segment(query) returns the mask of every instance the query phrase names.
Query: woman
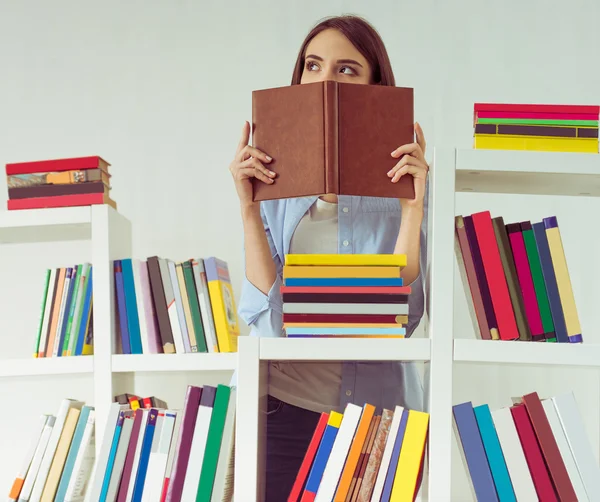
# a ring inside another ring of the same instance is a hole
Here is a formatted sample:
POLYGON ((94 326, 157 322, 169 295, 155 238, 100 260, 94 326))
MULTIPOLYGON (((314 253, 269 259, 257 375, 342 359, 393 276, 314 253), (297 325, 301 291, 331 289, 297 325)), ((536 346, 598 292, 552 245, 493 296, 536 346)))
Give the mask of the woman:
MULTIPOLYGON (((246 121, 234 160, 230 166, 239 198, 243 223, 246 273, 239 308, 240 315, 251 328, 253 336, 283 337, 281 288, 283 264, 287 253, 406 254, 408 265, 403 271, 404 282, 411 285, 407 334, 411 335, 423 314, 423 287, 420 272, 425 265, 425 242, 428 166, 424 158, 425 142, 422 129, 415 123, 417 143, 399 146, 391 155, 399 161, 387 174, 391 183, 397 183, 401 176, 412 175, 416 197, 412 200, 332 195, 267 201, 258 204, 252 201, 252 177, 268 184, 277 183, 277 174, 267 167, 272 160, 267 154, 248 145, 250 128, 246 121)), ((286 501, 320 413, 334 410, 342 412, 348 401, 361 405, 368 401, 380 410, 398 405, 423 410, 422 386, 414 363, 391 362, 327 362, 307 363, 279 362, 270 364, 267 430, 267 501, 286 501)), ((384 46, 377 32, 363 19, 351 15, 327 19, 316 26, 307 36, 299 52, 292 78, 292 85, 328 80, 360 84, 395 85, 392 69, 384 46)))

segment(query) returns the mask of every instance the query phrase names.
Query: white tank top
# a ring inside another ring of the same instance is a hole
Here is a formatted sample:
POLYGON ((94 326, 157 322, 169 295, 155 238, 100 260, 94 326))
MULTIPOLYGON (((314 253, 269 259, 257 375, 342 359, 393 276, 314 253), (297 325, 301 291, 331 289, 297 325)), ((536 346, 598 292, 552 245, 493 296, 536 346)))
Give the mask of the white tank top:
MULTIPOLYGON (((317 412, 339 411, 339 397, 342 375, 342 362, 286 362, 270 362, 269 379, 269 394, 282 401, 299 407, 317 412)), ((290 254, 338 254, 338 205, 317 199, 300 221, 293 235, 290 245, 290 254)))

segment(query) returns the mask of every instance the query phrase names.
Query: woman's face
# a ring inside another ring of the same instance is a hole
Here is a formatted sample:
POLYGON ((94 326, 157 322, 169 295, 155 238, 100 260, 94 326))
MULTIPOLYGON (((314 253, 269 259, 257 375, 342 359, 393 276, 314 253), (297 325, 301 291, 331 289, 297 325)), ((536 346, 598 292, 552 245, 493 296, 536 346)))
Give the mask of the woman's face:
POLYGON ((366 60, 345 36, 335 29, 327 29, 313 38, 306 49, 305 63, 301 80, 301 84, 330 80, 349 83, 366 84, 371 83, 371 69, 366 60))

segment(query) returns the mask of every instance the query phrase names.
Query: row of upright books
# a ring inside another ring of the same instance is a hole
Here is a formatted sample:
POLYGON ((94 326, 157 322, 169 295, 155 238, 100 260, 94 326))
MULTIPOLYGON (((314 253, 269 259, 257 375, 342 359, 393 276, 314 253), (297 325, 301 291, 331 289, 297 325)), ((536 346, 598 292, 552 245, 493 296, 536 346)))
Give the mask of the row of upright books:
POLYGON ((283 319, 286 336, 290 338, 403 338, 406 333, 405 326, 408 320, 408 299, 411 288, 403 285, 402 270, 406 265, 406 255, 334 254, 288 254, 285 258, 281 291, 283 304, 283 319))
POLYGON ((506 224, 501 216, 493 218, 488 210, 474 214, 455 218, 455 251, 464 286, 475 331, 483 339, 489 339, 578 343, 583 341, 581 328, 557 218, 553 216, 534 223, 528 221, 506 224))
POLYGON ((474 149, 527 150, 598 153, 598 124, 600 107, 596 105, 577 105, 474 103, 474 149))
POLYGON ((111 188, 109 168, 110 164, 98 156, 70 158, 5 164, 8 192, 8 199, 7 206, 9 210, 32 209, 107 204, 116 209, 118 204, 109 196, 111 188))
POLYGON ((476 499, 488 502, 551 500, 589 502, 600 500, 600 469, 574 396, 571 392, 541 400, 536 391, 513 400, 513 405, 491 411, 489 405, 485 404, 473 407, 470 401, 453 406, 453 420, 456 436, 476 499))
POLYGON ((349 403, 342 414, 338 412, 322 413, 317 424, 287 501, 292 502, 332 501, 385 502, 397 500, 414 500, 420 489, 429 424, 429 414, 396 405, 395 410, 383 409, 379 415, 372 404, 366 403, 363 407, 349 403))
POLYGON ((47 269, 45 275, 43 295, 37 333, 34 344, 33 357, 59 357, 89 355, 93 353, 93 300, 92 267, 88 262, 72 266, 47 269))
POLYGON ((203 259, 192 259, 178 262, 153 255, 145 260, 130 258, 114 261, 115 305, 118 338, 121 342, 121 353, 126 354, 213 352, 236 352, 239 333, 238 316, 227 263, 214 257, 203 259))

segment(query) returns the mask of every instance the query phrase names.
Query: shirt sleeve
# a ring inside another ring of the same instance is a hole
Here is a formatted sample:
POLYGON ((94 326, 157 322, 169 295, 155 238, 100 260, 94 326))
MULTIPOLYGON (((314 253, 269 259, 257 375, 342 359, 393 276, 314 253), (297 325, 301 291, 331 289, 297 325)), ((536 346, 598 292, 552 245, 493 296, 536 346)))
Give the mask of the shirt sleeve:
POLYGON ((247 277, 245 267, 246 260, 244 258, 244 275, 238 313, 251 329, 251 335, 265 337, 278 337, 283 336, 283 305, 281 291, 283 266, 274 244, 271 232, 261 207, 261 215, 272 257, 276 266, 277 276, 267 295, 265 294, 250 282, 247 277))

